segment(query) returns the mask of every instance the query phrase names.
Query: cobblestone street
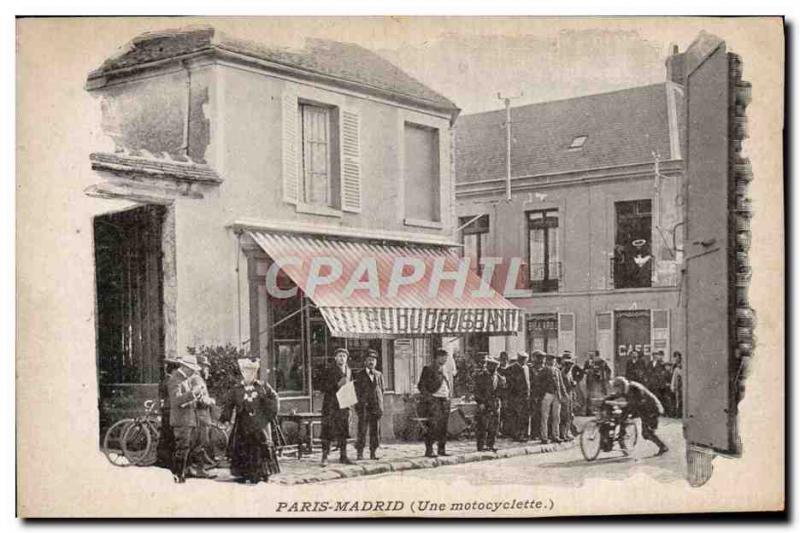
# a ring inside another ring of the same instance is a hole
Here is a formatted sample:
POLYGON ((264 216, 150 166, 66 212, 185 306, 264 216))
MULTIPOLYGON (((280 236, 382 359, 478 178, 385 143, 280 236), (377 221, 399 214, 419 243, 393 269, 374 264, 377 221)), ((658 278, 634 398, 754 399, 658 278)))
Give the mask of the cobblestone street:
MULTIPOLYGON (((341 465, 338 460, 338 450, 331 453, 332 461, 325 467, 320 466, 320 451, 315 449, 313 455, 305 455, 299 460, 292 456, 280 458, 281 473, 270 477, 270 483, 290 484, 309 483, 419 469, 430 469, 438 467, 538 454, 547 454, 575 447, 577 441, 543 445, 535 441, 521 443, 506 439, 499 439, 496 443, 497 452, 477 452, 475 440, 448 441, 447 452, 451 455, 446 457, 428 458, 424 457, 424 444, 420 442, 401 442, 382 445, 378 451, 378 459, 355 461, 356 451, 348 445, 348 456, 356 464, 350 465, 341 465)), ((234 481, 226 467, 215 470, 218 482, 230 482, 234 481)))
MULTIPOLYGON (((513 478, 517 483, 533 485, 568 486, 578 487, 589 479, 624 479, 635 474, 644 473, 659 481, 666 482, 684 479, 686 475, 685 448, 681 421, 677 419, 662 418, 657 433, 671 449, 667 454, 655 458, 656 446, 640 437, 636 447, 631 455, 625 457, 618 449, 608 453, 601 453, 597 460, 588 463, 582 456, 577 439, 573 446, 559 449, 553 453, 516 455, 499 460, 475 464, 464 464, 443 468, 405 472, 401 474, 389 473, 377 477, 376 480, 400 475, 421 481, 445 477, 451 480, 464 479, 480 485, 503 485, 513 478)), ((349 483, 349 479, 332 482, 338 485, 349 483)), ((588 419, 578 421, 579 426, 588 419)))

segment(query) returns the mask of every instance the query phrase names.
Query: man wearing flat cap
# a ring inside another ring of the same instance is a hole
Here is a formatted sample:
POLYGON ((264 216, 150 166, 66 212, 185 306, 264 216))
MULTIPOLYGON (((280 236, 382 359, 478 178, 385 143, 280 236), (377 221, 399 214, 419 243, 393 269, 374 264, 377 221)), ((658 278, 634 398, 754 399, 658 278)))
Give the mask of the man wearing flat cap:
POLYGON ((531 370, 528 364, 528 354, 525 352, 519 352, 515 363, 510 366, 506 374, 508 390, 508 396, 514 417, 514 425, 513 438, 518 441, 522 442, 529 439, 530 402, 531 384, 532 386, 531 374, 531 370))
POLYGON ((337 395, 340 389, 352 380, 352 374, 347 362, 350 353, 344 348, 337 348, 334 352, 335 364, 325 369, 321 389, 323 393, 321 438, 322 444, 322 466, 326 466, 331 447, 331 443, 336 442, 339 447, 341 464, 353 464, 347 455, 347 440, 349 436, 349 417, 350 411, 349 407, 341 408, 337 395))
POLYGON ((425 437, 426 457, 436 457, 433 451, 433 443, 437 442, 437 452, 440 457, 449 455, 446 451, 447 427, 450 411, 450 399, 452 388, 452 384, 443 370, 445 364, 449 356, 447 351, 443 349, 437 349, 434 355, 434 362, 423 368, 418 384, 418 389, 421 394, 420 401, 420 411, 422 416, 428 419, 427 424, 427 429, 425 437))
POLYGON ((376 350, 369 349, 366 356, 365 368, 354 376, 354 384, 358 401, 356 408, 358 419, 358 432, 356 444, 357 460, 363 459, 363 455, 367 432, 370 437, 369 447, 371 460, 377 460, 376 450, 379 446, 380 437, 379 426, 383 411, 384 378, 381 372, 376 368, 378 354, 376 350))
POLYGON ((485 368, 478 373, 475 379, 473 396, 477 405, 476 424, 476 442, 478 451, 488 450, 495 451, 495 440, 498 428, 500 404, 500 394, 506 383, 505 378, 496 373, 500 362, 492 358, 487 358, 485 362, 485 368))
POLYGON ((556 356, 549 353, 546 357, 546 364, 540 375, 539 382, 542 394, 540 426, 540 433, 543 445, 549 443, 551 434, 554 442, 561 442, 559 430, 561 413, 561 403, 566 397, 567 393, 560 370, 556 364, 556 356))

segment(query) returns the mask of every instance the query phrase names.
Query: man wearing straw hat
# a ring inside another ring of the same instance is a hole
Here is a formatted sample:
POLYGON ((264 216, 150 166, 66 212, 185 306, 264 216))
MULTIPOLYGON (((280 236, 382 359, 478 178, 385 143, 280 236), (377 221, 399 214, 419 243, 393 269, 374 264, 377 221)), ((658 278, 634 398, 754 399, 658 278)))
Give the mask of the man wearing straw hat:
MULTIPOLYGON (((179 359, 180 366, 172 372, 167 383, 167 390, 170 406, 170 425, 173 431, 174 441, 174 448, 171 469, 175 483, 184 483, 190 455, 193 447, 197 425, 196 402, 201 397, 201 393, 197 388, 193 387, 192 376, 199 372, 200 368, 194 355, 185 355, 179 359)), ((213 476, 201 471, 193 473, 198 477, 209 478, 213 476)))

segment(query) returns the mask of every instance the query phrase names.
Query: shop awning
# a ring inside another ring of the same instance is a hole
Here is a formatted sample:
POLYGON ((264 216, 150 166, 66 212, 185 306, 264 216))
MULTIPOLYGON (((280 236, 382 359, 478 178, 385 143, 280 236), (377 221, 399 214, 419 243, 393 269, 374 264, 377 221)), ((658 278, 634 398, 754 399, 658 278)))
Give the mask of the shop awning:
POLYGON ((279 267, 312 301, 321 313, 334 337, 411 337, 438 334, 450 336, 468 333, 484 333, 496 335, 516 334, 521 325, 521 310, 480 280, 477 275, 460 263, 460 257, 445 247, 388 245, 255 231, 248 231, 249 235, 276 264, 267 275, 268 292, 279 267), (462 273, 459 279, 449 279, 460 269, 462 273))

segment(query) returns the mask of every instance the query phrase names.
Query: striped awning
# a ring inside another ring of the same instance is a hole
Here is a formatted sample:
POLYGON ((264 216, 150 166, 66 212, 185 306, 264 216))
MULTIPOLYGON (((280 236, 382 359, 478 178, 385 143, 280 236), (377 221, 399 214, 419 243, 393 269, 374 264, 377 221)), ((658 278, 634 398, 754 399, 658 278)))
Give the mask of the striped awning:
POLYGON ((521 310, 488 286, 470 269, 460 280, 448 279, 447 273, 459 271, 460 257, 445 247, 388 245, 328 238, 279 234, 250 230, 249 235, 276 264, 267 275, 268 289, 278 270, 282 271, 308 296, 321 313, 334 337, 414 337, 437 334, 450 336, 467 333, 486 333, 496 335, 517 334, 521 324, 521 310), (443 278, 437 285, 435 272, 445 272, 443 278))

